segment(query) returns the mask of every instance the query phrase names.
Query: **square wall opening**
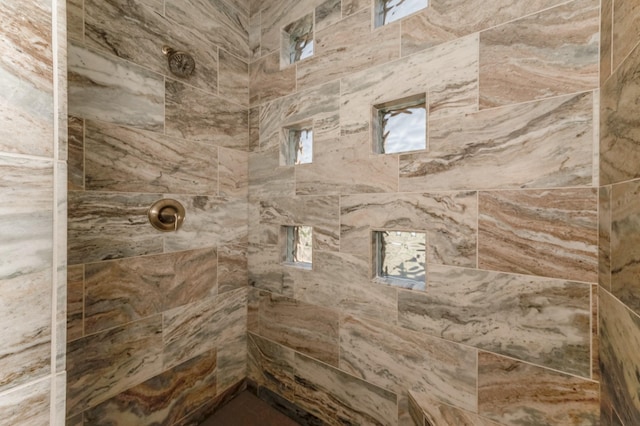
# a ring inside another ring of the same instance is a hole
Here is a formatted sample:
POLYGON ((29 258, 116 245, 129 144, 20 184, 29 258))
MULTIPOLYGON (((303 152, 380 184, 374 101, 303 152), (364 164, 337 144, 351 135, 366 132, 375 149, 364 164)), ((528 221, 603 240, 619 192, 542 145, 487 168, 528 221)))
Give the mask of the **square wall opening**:
POLYGON ((283 246, 283 262, 285 265, 308 269, 312 269, 312 259, 313 251, 312 247, 313 235, 313 230, 311 226, 283 226, 281 229, 281 239, 283 246))
POLYGON ((426 149, 427 141, 427 116, 426 93, 416 95, 381 104, 374 105, 372 121, 374 152, 384 154, 406 152, 426 149))
POLYGON ((284 27, 282 31, 281 52, 281 66, 287 66, 312 56, 314 52, 313 25, 313 12, 284 27))
POLYGON ((403 288, 422 290, 426 290, 426 234, 421 232, 387 230, 373 232, 373 244, 375 281, 403 288))
POLYGON ((376 28, 398 20, 425 8, 428 7, 428 0, 375 0, 375 26, 376 28))

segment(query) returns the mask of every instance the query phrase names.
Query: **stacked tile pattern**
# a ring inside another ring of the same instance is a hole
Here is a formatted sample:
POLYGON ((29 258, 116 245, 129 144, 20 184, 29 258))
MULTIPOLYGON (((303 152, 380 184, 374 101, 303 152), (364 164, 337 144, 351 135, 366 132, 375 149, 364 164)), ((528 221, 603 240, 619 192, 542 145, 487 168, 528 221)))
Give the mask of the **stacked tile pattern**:
POLYGON ((624 0, 602 1, 601 68, 600 142, 599 245, 599 281, 600 287, 599 310, 600 363, 602 378, 602 426, 640 424, 640 403, 636 394, 640 383, 637 372, 640 361, 640 283, 638 266, 640 234, 640 203, 638 199, 640 184, 640 168, 638 164, 640 140, 640 126, 639 113, 640 87, 638 77, 640 66, 640 36, 638 24, 640 20, 640 6, 637 2, 624 0))
MULTIPOLYGON (((249 35, 250 52, 249 255, 248 374, 266 395, 279 395, 327 424, 434 425, 597 425, 600 417, 596 330, 599 265, 598 152, 600 0, 507 0, 452 2, 432 0, 428 8, 381 28, 372 29, 372 2, 352 0, 275 0, 251 3, 249 35), (413 230, 426 234, 427 281, 425 291, 401 289, 372 282, 372 230, 413 230), (371 106, 419 94, 426 94, 428 109, 427 150, 378 156, 372 152, 371 106), (281 264, 280 226, 313 225, 313 269, 304 271, 281 264), (281 29, 312 13, 314 18, 314 56, 287 66, 280 64, 281 29), (313 122, 313 164, 282 166, 283 127, 313 122)), ((635 317, 630 314, 619 321, 631 326, 635 317)))
POLYGON ((171 0, 70 0, 69 5, 69 128, 70 142, 68 250, 69 261, 67 425, 185 424, 204 416, 246 377, 247 238, 249 62, 248 32, 249 8, 243 1, 171 0), (186 208, 186 218, 179 232, 161 233, 150 225, 146 213, 153 202, 163 198, 176 198, 186 208), (179 78, 169 73, 163 45, 190 52, 196 60, 196 72, 189 78, 179 78))
POLYGON ((66 374, 65 370, 66 306, 66 208, 67 140, 65 131, 67 118, 66 77, 66 5, 64 1, 38 0, 28 3, 4 2, 0 7, 2 57, 0 65, 0 195, 3 201, 0 210, 1 241, 0 245, 0 333, 2 342, 0 352, 0 423, 9 425, 64 424, 66 374))

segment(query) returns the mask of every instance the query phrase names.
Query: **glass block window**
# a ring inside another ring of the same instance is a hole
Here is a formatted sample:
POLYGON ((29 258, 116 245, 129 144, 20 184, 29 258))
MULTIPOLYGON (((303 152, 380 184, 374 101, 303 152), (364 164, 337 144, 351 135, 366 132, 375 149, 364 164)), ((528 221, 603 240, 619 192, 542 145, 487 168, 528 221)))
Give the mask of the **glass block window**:
POLYGON ((427 7, 428 5, 428 0, 376 0, 376 7, 375 26, 379 27, 400 19, 427 7))
POLYGON ((314 52, 313 27, 313 14, 310 14, 284 27, 282 35, 282 52, 281 59, 282 65, 289 65, 312 56, 314 52))
POLYGON ((298 126, 285 129, 285 136, 286 140, 284 152, 285 162, 286 165, 294 165, 311 163, 313 156, 313 131, 311 125, 307 126, 298 126))
POLYGON ((427 131, 427 116, 426 97, 423 93, 419 95, 410 97, 387 103, 374 106, 373 129, 374 151, 378 153, 398 153, 426 149, 427 131))
POLYGON ((376 231, 374 235, 376 279, 385 283, 404 288, 424 290, 426 286, 425 259, 426 233, 398 231, 376 231))
POLYGON ((310 269, 312 265, 312 227, 308 226, 283 226, 283 234, 285 242, 284 261, 287 264, 310 269))

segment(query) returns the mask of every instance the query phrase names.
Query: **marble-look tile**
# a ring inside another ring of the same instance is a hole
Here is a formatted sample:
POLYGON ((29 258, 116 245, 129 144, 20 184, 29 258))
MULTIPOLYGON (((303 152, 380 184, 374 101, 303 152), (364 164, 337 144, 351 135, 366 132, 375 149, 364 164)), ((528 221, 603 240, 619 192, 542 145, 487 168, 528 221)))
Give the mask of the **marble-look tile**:
POLYGON ((600 126, 600 185, 607 185, 640 177, 640 171, 637 166, 640 161, 640 95, 640 81, 637 77, 637 70, 640 65, 640 44, 631 53, 628 57, 605 83, 601 89, 600 126))
POLYGON ((593 94, 583 93, 478 112, 474 114, 430 120, 429 152, 400 155, 400 191, 540 187, 544 188, 564 186, 591 185, 593 180, 593 94))
POLYGON ((339 350, 338 343, 339 315, 337 311, 301 302, 297 300, 264 292, 261 296, 259 311, 259 334, 264 337, 331 365, 338 366, 339 350))
POLYGON ((463 410, 441 402, 425 394, 414 395, 410 392, 410 398, 414 403, 416 407, 414 409, 419 410, 419 415, 423 416, 423 423, 419 423, 420 426, 457 426, 499 426, 499 424, 482 417, 475 413, 463 410))
POLYGON ((69 343, 67 357, 68 380, 67 393, 67 415, 74 415, 98 404, 162 372, 162 323, 160 314, 150 318, 131 323, 126 326, 112 329, 83 338, 69 343))
POLYGON ((599 329, 599 295, 598 297, 599 287, 597 284, 592 284, 591 287, 591 379, 595 381, 601 382, 602 378, 600 373, 599 360, 600 356, 599 351, 600 344, 599 329))
POLYGON ((397 420, 397 395, 388 391, 310 358, 300 354, 295 355, 295 402, 304 409, 323 420, 330 425, 359 424, 387 426, 395 424, 397 420))
POLYGON ((216 375, 217 371, 216 354, 215 350, 207 352, 125 391, 93 408, 85 411, 85 424, 98 425, 124 426, 133 425, 172 425, 216 396, 216 375))
POLYGON ((640 192, 640 179, 620 184, 613 185, 611 192, 611 250, 610 254, 611 262, 611 293, 637 314, 640 314, 640 283, 637 278, 640 271, 639 261, 640 257, 640 203, 638 199, 640 192))
MULTIPOLYGON (((564 2, 564 0, 530 0, 525 2, 514 0, 493 0, 489 2, 482 0, 468 0, 460 1, 440 0, 429 0, 429 7, 403 20, 402 25, 402 55, 406 56, 427 48, 486 29, 496 26, 564 2)), ((347 3, 362 3, 364 0, 348 0, 347 3)))
POLYGON ((488 353, 480 352, 478 359, 478 414, 509 425, 535 424, 540 425, 597 425, 599 420, 598 383, 557 372, 488 353))
POLYGON ((327 0, 315 8, 315 18, 314 31, 320 31, 340 21, 342 17, 341 8, 342 0, 327 0))
POLYGON ((86 263, 141 255, 162 253, 163 249, 162 234, 151 226, 146 213, 153 202, 163 198, 161 194, 155 194, 95 193, 74 191, 69 193, 68 245, 68 261, 70 265, 86 263))
POLYGON ((90 334, 134 321, 217 294, 217 254, 214 248, 200 250, 131 258, 85 265, 84 325, 86 334, 90 334))
POLYGON ((194 426, 203 424, 207 420, 217 411, 229 403, 244 390, 246 389, 246 383, 242 381, 214 398, 207 399, 205 403, 185 417, 181 419, 172 426, 194 426))
POLYGON ((87 120, 85 124, 85 171, 86 189, 94 191, 143 192, 178 192, 216 195, 218 187, 218 151, 213 145, 162 136, 157 133, 130 128, 115 126, 111 124, 87 120))
POLYGON ((371 320, 362 320, 355 317, 346 316, 340 319, 340 369, 373 384, 398 393, 410 391, 417 395, 428 394, 455 406, 472 411, 476 410, 476 389, 477 375, 476 362, 477 350, 388 324, 371 320))
POLYGON ((247 199, 216 197, 211 197, 199 195, 191 196, 179 194, 165 194, 164 198, 172 198, 177 200, 185 207, 186 215, 182 226, 178 232, 164 234, 164 251, 169 252, 196 249, 213 246, 218 247, 247 240, 247 199))
MULTIPOLYGON (((67 232, 68 194, 67 190, 68 170, 66 161, 54 161, 54 184, 55 188, 54 197, 55 208, 54 217, 53 244, 55 248, 53 255, 53 284, 52 288, 55 292, 52 299, 52 308, 54 316, 52 323, 52 342, 55 342, 54 352, 55 358, 55 364, 52 368, 52 375, 58 375, 66 369, 66 358, 67 302, 67 273, 68 269, 67 258, 67 232)), ((59 377, 55 380, 60 381, 59 377)))
POLYGON ((480 91, 479 100, 481 108, 488 108, 599 88, 599 0, 576 0, 480 33, 480 91), (549 37, 550 31, 555 36, 549 37))
POLYGON ((246 241, 238 244, 228 244, 218 248, 218 294, 248 286, 248 244, 246 241))
POLYGON ((81 47, 71 42, 68 55, 69 77, 69 113, 77 117, 97 119, 110 122, 149 130, 162 131, 164 124, 164 80, 162 76, 118 58, 81 47))
POLYGON ((67 38, 82 42, 84 39, 84 0, 67 0, 67 38))
POLYGON ((297 197, 281 197, 260 201, 260 223, 276 225, 301 225, 313 227, 313 250, 338 251, 340 234, 340 209, 338 196, 299 196, 297 197))
POLYGON ((477 223, 477 194, 473 192, 451 192, 428 194, 362 194, 342 196, 340 200, 341 215, 340 220, 341 231, 340 238, 340 251, 358 256, 368 261, 371 242, 371 231, 381 229, 422 231, 427 233, 427 261, 431 263, 476 267, 477 223))
POLYGON ((341 128, 343 134, 365 131, 369 132, 372 116, 371 106, 426 92, 430 120, 444 115, 477 111, 478 69, 478 35, 475 34, 391 63, 369 68, 363 71, 351 74, 342 80, 341 101, 341 128))
POLYGON ((0 39, 0 48, 4 53, 0 62, 0 105, 0 151, 48 157, 54 157, 54 125, 53 62, 51 45, 52 33, 52 6, 50 0, 36 0, 27 5, 19 3, 3 3, 0 7, 0 20, 7 34, 0 39))
POLYGON ((54 82, 54 91, 56 92, 54 112, 54 122, 57 127, 54 126, 54 139, 57 144, 57 152, 55 152, 55 159, 59 161, 66 161, 68 157, 68 134, 66 130, 68 126, 68 66, 67 62, 68 54, 67 21, 67 6, 66 1, 55 1, 53 4, 55 8, 52 12, 55 16, 55 41, 52 45, 53 53, 56 59, 54 63, 55 66, 53 78, 54 82))
POLYGON ((254 107, 249 110, 249 151, 254 152, 258 150, 260 145, 260 107, 254 107))
POLYGON ((248 169, 249 159, 249 155, 246 151, 232 150, 234 149, 218 148, 218 181, 219 195, 223 197, 235 197, 244 198, 248 197, 248 191, 249 173, 248 169))
POLYGON ((370 6, 371 2, 367 0, 342 0, 342 15, 345 17, 352 15, 360 10, 370 6))
POLYGON ((296 192, 296 168, 293 166, 280 166, 280 147, 273 144, 269 150, 257 152, 251 152, 249 155, 249 200, 255 200, 266 199, 273 197, 294 196, 296 192))
POLYGON ((0 248, 0 292, 2 299, 0 306, 0 329, 2 336, 2 345, 0 351, 0 391, 35 379, 49 373, 51 365, 52 305, 52 292, 54 267, 53 228, 54 186, 52 162, 5 157, 0 157, 0 195, 3 201, 0 207, 0 226, 2 230, 2 244, 0 248))
POLYGON ((340 310, 341 312, 351 314, 359 317, 370 318, 394 323, 397 315, 397 291, 393 287, 373 283, 370 278, 370 262, 346 253, 341 253, 314 251, 313 273, 288 268, 287 274, 293 281, 295 299, 303 302, 340 310))
POLYGON ((156 12, 139 0, 132 1, 124 0, 84 0, 85 20, 85 41, 87 46, 135 63, 153 71, 179 80, 216 94, 218 87, 218 51, 206 36, 189 25, 178 25, 163 16, 163 6, 160 0, 160 11, 156 12), (187 51, 193 55, 196 60, 196 71, 187 78, 179 78, 170 73, 166 57, 161 51, 165 45, 177 50, 187 51))
POLYGON ((276 393, 265 387, 260 387, 258 390, 258 397, 276 410, 285 415, 298 424, 308 426, 324 426, 327 424, 323 420, 313 415, 298 405, 288 400, 276 393))
POLYGON ((248 35, 249 19, 248 14, 235 9, 222 0, 192 0, 186 3, 182 0, 165 0, 165 13, 169 19, 182 26, 189 27, 203 36, 211 43, 243 59, 248 59, 249 55, 248 35))
POLYGON ((429 265, 429 277, 426 293, 406 291, 398 291, 398 319, 402 326, 436 336, 587 378, 591 377, 590 285, 566 281, 436 265, 429 265))
POLYGON ((76 265, 68 267, 67 280, 67 340, 72 341, 77 339, 83 337, 84 333, 83 323, 84 319, 84 265, 76 265))
POLYGON ((510 272, 588 282, 597 282, 598 238, 597 215, 597 190, 587 188, 581 189, 572 189, 534 190, 483 192, 479 192, 478 249, 478 266, 482 268, 510 272))
POLYGON ((295 352, 291 349, 264 338, 252 333, 248 333, 248 377, 262 387, 265 387, 291 401, 294 400, 295 383, 294 374, 294 364, 295 352))
POLYGON ((244 150, 248 150, 248 115, 247 108, 197 89, 187 86, 180 82, 167 79, 166 88, 165 129, 167 135, 201 142, 205 142, 213 145, 244 150))
POLYGON ((261 33, 261 15, 259 11, 250 15, 249 24, 249 39, 250 61, 253 61, 259 59, 261 54, 260 50, 261 40, 260 41, 261 33))
MULTIPOLYGON (((289 24, 310 12, 310 10, 324 3, 327 0, 308 0, 304 1, 294 0, 275 0, 268 2, 261 2, 260 6, 261 24, 261 31, 260 35, 261 41, 261 56, 268 54, 280 49, 281 43, 281 29, 285 26, 289 24)), ((259 10, 257 8, 252 10, 259 10)))
POLYGON ((80 414, 66 418, 65 426, 83 426, 84 424, 84 420, 83 413, 80 413, 80 414))
POLYGON ((0 418, 3 425, 20 426, 45 425, 50 424, 50 404, 51 380, 45 379, 23 386, 18 389, 5 393, 0 396, 0 418))
POLYGON ((84 190, 84 120, 76 117, 69 117, 68 122, 68 191, 79 190, 84 190))
MULTIPOLYGON (((65 425, 66 409, 66 390, 67 376, 65 371, 52 377, 52 387, 55 387, 55 401, 52 397, 50 404, 54 402, 55 406, 52 410, 51 415, 52 423, 55 425, 65 425)), ((66 367, 61 367, 63 371, 66 367)))
POLYGON ((282 264, 282 248, 276 243, 271 244, 267 243, 254 242, 249 245, 248 259, 249 277, 249 282, 250 286, 284 296, 293 297, 294 295, 293 282, 285 276, 285 268, 289 268, 282 264))
POLYGON ((244 61, 221 49, 219 51, 219 96, 247 107, 249 103, 249 89, 250 85, 249 74, 249 65, 244 61))
POLYGON ((598 284, 611 292, 611 250, 612 208, 611 199, 612 191, 612 187, 599 187, 598 210, 598 284))
POLYGON ((258 289, 252 287, 248 287, 247 314, 247 329, 249 333, 255 333, 259 332, 259 310, 262 291, 258 289))
POLYGON ((214 319, 214 338, 217 344, 218 382, 218 396, 245 379, 247 375, 247 311, 248 293, 246 288, 243 288, 221 294, 218 298, 214 319))
POLYGON ((328 82, 361 70, 396 59, 400 56, 400 25, 389 25, 371 32, 371 9, 367 8, 348 17, 326 29, 314 32, 314 55, 310 58, 297 64, 297 87, 309 87, 328 82))
POLYGON ((612 72, 613 24, 613 0, 602 0, 601 4, 600 23, 600 86, 602 87, 611 74, 612 72))
POLYGON ((612 62, 613 70, 621 64, 625 58, 637 45, 640 40, 640 4, 633 0, 615 0, 613 4, 613 33, 612 62))
POLYGON ((280 70, 280 56, 279 52, 275 52, 258 59, 250 64, 250 97, 251 105, 256 105, 271 101, 296 91, 296 67, 286 67, 280 70))

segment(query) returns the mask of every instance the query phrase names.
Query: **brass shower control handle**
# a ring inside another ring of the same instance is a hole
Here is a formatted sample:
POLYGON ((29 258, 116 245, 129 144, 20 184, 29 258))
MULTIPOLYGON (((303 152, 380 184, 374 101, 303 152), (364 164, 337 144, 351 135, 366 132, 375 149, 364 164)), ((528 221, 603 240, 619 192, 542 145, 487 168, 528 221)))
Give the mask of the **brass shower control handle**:
POLYGON ((177 231, 181 226, 185 218, 185 210, 181 203, 173 199, 161 199, 153 204, 148 211, 148 217, 152 226, 157 229, 164 232, 177 231))

